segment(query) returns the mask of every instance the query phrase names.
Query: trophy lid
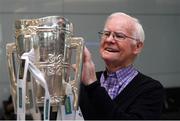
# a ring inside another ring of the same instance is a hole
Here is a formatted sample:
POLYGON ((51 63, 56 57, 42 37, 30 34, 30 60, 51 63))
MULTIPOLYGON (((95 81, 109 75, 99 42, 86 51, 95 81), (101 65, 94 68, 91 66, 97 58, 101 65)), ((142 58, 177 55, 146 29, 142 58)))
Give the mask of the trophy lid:
POLYGON ((36 19, 20 19, 15 21, 15 27, 16 31, 22 30, 27 28, 27 27, 31 26, 44 27, 42 26, 51 27, 58 27, 60 29, 67 31, 71 33, 73 33, 73 24, 66 18, 59 16, 46 16, 48 17, 44 17, 36 19))

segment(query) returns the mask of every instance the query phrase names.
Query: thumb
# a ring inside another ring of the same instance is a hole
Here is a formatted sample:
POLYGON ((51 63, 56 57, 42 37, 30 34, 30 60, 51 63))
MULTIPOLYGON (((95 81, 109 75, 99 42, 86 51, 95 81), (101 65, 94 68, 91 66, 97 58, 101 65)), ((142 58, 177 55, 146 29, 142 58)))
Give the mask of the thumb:
POLYGON ((78 70, 77 69, 77 68, 76 64, 72 64, 71 66, 74 71, 78 70))
POLYGON ((90 51, 86 48, 88 47, 84 47, 84 54, 83 52, 84 56, 84 62, 90 61, 91 59, 91 55, 90 51))

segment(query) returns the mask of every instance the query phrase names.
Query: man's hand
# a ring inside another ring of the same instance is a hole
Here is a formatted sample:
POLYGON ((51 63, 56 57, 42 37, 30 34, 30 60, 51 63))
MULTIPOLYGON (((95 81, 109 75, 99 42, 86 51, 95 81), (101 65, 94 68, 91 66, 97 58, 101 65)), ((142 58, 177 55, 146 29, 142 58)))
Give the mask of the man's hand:
POLYGON ((87 48, 85 46, 83 56, 83 62, 82 77, 82 81, 85 85, 89 85, 97 80, 95 70, 95 66, 92 60, 91 55, 91 54, 87 48))
MULTIPOLYGON (((83 62, 82 75, 81 82, 85 85, 89 85, 97 80, 96 76, 95 67, 94 63, 93 62, 91 57, 91 53, 89 51, 86 47, 84 47, 83 58, 83 62)), ((73 64, 72 66, 76 72, 76 64, 73 64)))

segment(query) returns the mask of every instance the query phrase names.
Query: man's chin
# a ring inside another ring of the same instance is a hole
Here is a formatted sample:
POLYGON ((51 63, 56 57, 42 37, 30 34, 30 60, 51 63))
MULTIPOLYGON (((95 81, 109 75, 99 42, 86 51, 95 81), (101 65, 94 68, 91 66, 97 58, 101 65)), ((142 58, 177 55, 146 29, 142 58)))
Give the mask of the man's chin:
POLYGON ((107 63, 113 63, 114 61, 112 57, 104 57, 103 60, 107 63))
POLYGON ((113 60, 113 58, 118 56, 117 53, 104 53, 102 56, 103 59, 106 60, 113 60))

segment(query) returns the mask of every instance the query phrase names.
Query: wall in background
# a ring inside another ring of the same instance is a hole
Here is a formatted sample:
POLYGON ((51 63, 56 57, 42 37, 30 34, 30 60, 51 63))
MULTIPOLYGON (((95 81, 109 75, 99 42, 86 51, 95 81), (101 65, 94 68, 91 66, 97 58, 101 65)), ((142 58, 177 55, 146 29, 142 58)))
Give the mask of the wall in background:
POLYGON ((69 19, 74 25, 74 36, 80 36, 84 38, 87 46, 90 50, 92 54, 96 67, 96 71, 104 69, 104 65, 101 59, 98 54, 99 40, 97 32, 103 29, 104 22, 106 18, 109 14, 113 12, 120 11, 125 12, 140 19, 145 31, 146 36, 145 43, 145 47, 142 53, 136 61, 136 67, 145 74, 149 75, 158 80, 166 87, 175 87, 180 86, 180 57, 178 52, 180 52, 180 33, 180 0, 148 0, 150 1, 142 0, 0 0, 0 90, 1 88, 0 97, 0 102, 8 98, 9 94, 9 76, 7 71, 6 54, 5 56, 6 51, 5 48, 6 44, 10 42, 14 42, 14 22, 16 19, 29 18, 34 18, 54 15, 58 15, 63 16, 69 19))

